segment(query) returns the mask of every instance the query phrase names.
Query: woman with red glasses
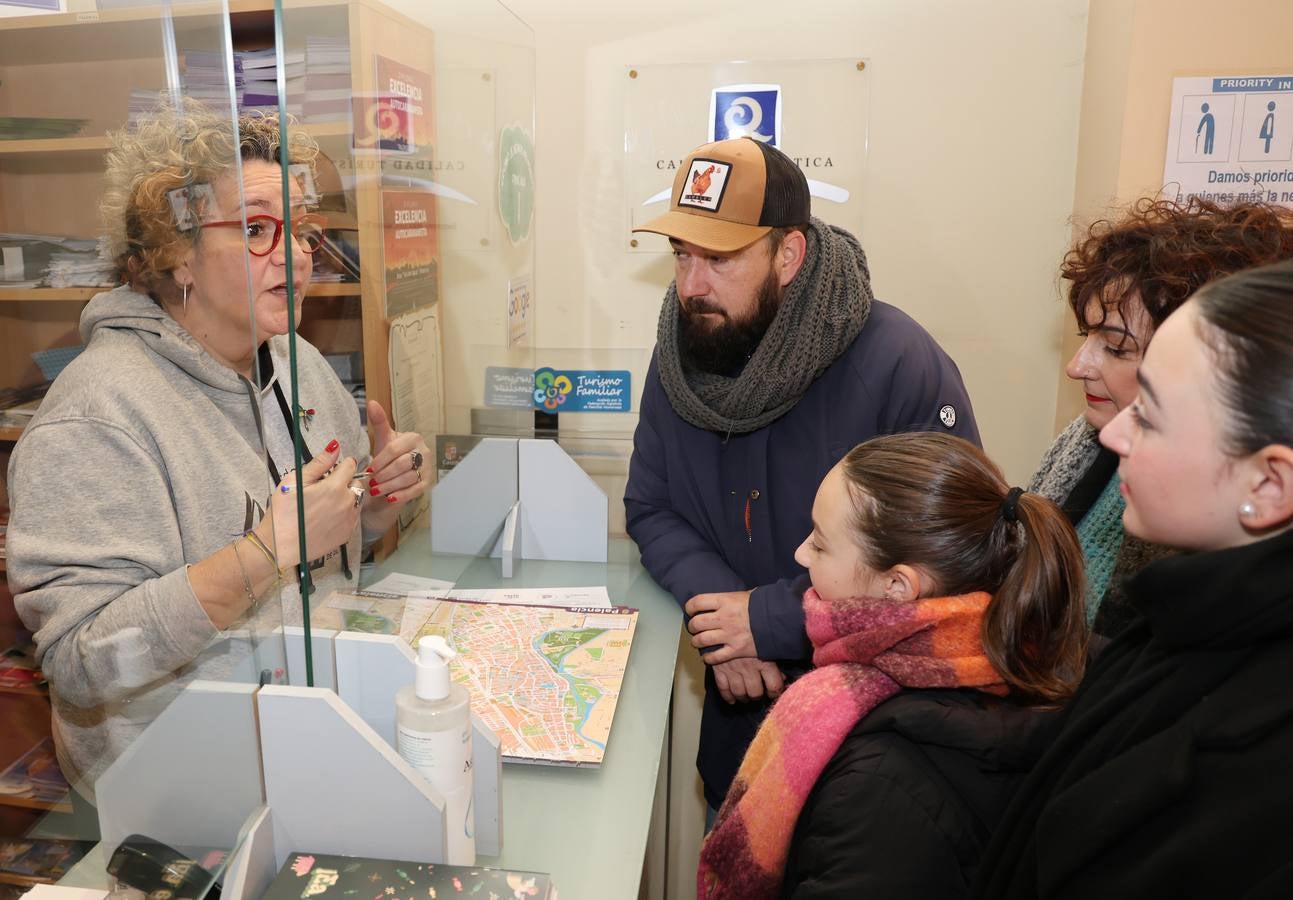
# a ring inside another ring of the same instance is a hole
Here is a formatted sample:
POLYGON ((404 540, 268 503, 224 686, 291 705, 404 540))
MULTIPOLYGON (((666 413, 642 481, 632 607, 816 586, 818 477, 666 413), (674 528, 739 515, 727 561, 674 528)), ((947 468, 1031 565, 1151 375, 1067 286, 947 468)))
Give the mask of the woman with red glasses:
MULTIPOLYGON (((368 404, 375 442, 371 448, 353 399, 317 350, 297 337, 295 371, 290 364, 287 333, 297 326, 324 222, 308 211, 300 179, 289 178, 289 210, 284 210, 279 128, 275 117, 244 116, 235 124, 189 101, 116 136, 107 158, 104 222, 122 285, 89 301, 79 323, 86 349, 58 378, 13 452, 9 469, 8 575, 20 617, 34 633, 39 661, 50 683, 55 738, 62 769, 80 793, 92 798, 96 779, 190 679, 254 678, 266 663, 252 656, 249 638, 300 617, 300 571, 307 571, 314 598, 355 585, 362 542, 388 531, 402 507, 425 492, 427 447, 419 435, 396 433, 378 404, 368 404), (292 420, 300 422, 306 566, 301 565, 292 420)), ((292 173, 311 171, 318 151, 309 138, 293 133, 286 147, 292 173)))

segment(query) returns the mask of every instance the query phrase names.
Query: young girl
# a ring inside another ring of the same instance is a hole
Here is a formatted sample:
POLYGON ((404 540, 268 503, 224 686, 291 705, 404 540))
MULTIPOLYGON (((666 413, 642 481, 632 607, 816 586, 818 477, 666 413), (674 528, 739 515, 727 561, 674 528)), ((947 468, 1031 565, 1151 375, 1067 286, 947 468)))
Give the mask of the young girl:
POLYGON ((1081 551, 1072 528, 1051 501, 1007 485, 997 468, 972 443, 936 432, 880 437, 855 447, 823 480, 813 505, 813 531, 795 554, 812 579, 803 600, 816 668, 788 688, 757 733, 701 853, 697 892, 701 898, 811 897, 953 897, 967 895, 977 861, 1017 779, 1028 766, 1027 738, 1038 718, 1028 704, 1052 705, 1066 698, 1081 675, 1085 636, 1081 551))
POLYGON ((1138 372, 1139 397, 1101 430, 1101 441, 1118 455, 1126 532, 1147 541, 1187 552, 1148 565, 1126 585, 1137 618, 1098 658, 1063 716, 1062 728, 1017 793, 983 860, 980 895, 994 898, 1179 897, 1293 897, 1289 812, 1293 807, 1293 493, 1293 261, 1233 274, 1202 289, 1159 327, 1138 372))

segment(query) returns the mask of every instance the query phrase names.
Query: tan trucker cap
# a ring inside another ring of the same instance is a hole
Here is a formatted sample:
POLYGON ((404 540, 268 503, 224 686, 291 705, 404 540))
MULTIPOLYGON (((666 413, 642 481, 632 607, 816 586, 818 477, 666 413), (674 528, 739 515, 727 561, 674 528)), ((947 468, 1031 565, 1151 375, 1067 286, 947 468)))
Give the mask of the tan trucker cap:
POLYGON ((632 230, 657 233, 719 252, 737 251, 766 235, 774 227, 808 224, 810 217, 810 196, 806 178, 794 161, 775 148, 752 138, 744 137, 702 145, 691 153, 675 175, 670 211, 632 230))

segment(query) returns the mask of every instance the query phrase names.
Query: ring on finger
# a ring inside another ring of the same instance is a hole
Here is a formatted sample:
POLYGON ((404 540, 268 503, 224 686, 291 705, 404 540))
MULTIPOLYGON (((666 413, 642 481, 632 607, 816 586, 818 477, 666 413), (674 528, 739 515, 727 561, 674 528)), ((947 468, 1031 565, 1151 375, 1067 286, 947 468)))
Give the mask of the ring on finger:
POLYGON ((411 453, 412 470, 417 473, 421 468, 423 464, 423 454, 418 450, 413 450, 411 453))
POLYGON ((363 502, 366 495, 364 489, 356 485, 351 485, 349 489, 355 497, 354 504, 354 508, 359 508, 363 502))

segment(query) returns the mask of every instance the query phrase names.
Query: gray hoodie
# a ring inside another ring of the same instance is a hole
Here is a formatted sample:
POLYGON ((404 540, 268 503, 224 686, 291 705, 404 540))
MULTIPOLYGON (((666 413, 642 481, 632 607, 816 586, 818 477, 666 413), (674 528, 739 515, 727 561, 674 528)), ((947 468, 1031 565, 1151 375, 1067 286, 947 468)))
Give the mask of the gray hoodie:
MULTIPOLYGON (((257 671, 251 648, 281 622, 300 621, 300 596, 295 583, 269 595, 223 635, 212 624, 191 590, 186 569, 229 543, 264 516, 272 484, 257 423, 259 396, 255 386, 216 360, 148 297, 122 287, 92 298, 81 316, 81 334, 88 348, 59 376, 16 446, 9 464, 8 578, 20 618, 35 635, 38 660, 50 683, 54 731, 63 772, 88 797, 98 776, 189 681, 257 671)), ((297 338, 297 379, 301 405, 316 411, 302 435, 310 451, 319 452, 335 436, 343 454, 368 464, 369 445, 353 400, 316 349, 297 338)), ((318 599, 347 584, 339 551, 332 551, 312 574, 318 599)), ((267 343, 289 399, 287 338, 274 337, 267 343)), ((359 528, 347 547, 349 567, 357 576, 360 548, 359 528)))

